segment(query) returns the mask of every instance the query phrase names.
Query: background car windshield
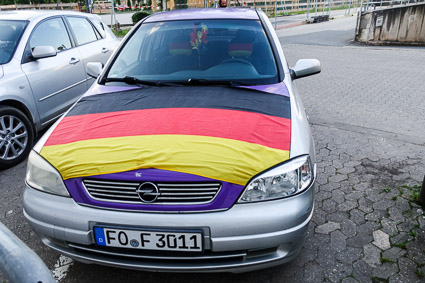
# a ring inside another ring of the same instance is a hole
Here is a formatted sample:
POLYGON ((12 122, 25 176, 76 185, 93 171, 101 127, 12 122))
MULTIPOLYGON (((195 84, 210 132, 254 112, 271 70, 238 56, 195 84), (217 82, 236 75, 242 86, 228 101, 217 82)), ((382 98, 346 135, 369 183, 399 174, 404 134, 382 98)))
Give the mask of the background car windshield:
POLYGON ((10 61, 21 35, 27 24, 27 21, 18 21, 0 20, 0 64, 4 64, 10 61))
POLYGON ((163 81, 186 81, 190 79, 195 79, 213 81, 231 81, 246 84, 270 84, 278 82, 276 63, 268 40, 259 21, 249 20, 192 20, 190 21, 174 21, 142 24, 129 40, 118 56, 107 74, 108 78, 122 78, 129 76, 142 80, 163 81))

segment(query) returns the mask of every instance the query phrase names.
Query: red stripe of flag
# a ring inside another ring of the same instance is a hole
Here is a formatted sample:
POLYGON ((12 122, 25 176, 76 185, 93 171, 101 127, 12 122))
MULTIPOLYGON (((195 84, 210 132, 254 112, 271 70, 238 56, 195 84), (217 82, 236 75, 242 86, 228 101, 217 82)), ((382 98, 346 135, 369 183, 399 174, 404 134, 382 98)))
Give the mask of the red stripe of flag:
POLYGON ((243 111, 202 108, 161 108, 158 109, 135 110, 73 116, 65 117, 50 136, 45 145, 51 145, 64 144, 84 140, 143 135, 192 135, 216 137, 244 141, 278 149, 290 150, 290 119, 243 111))

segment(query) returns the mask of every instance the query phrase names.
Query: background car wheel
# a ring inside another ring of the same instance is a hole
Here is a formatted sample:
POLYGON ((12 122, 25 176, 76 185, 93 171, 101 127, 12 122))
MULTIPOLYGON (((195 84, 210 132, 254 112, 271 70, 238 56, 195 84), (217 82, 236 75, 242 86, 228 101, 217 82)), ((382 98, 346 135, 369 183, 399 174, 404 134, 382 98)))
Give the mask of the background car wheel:
POLYGON ((17 164, 26 158, 32 148, 34 137, 34 132, 31 124, 26 115, 16 108, 5 106, 0 106, 0 169, 8 168, 17 164))

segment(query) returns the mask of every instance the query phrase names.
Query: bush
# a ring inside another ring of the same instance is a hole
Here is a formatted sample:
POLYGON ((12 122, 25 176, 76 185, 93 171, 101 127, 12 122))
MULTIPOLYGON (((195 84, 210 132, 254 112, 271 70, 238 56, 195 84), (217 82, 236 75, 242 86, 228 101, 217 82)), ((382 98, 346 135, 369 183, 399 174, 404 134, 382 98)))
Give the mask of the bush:
POLYGON ((150 15, 150 13, 143 11, 139 11, 141 12, 137 12, 133 14, 132 18, 133 24, 135 24, 146 17, 150 15))

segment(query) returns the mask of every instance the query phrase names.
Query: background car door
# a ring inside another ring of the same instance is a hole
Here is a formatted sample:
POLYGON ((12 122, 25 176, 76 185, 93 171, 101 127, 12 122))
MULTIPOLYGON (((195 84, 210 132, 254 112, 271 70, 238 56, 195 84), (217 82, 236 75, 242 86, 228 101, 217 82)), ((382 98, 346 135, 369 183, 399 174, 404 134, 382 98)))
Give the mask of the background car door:
POLYGON ((60 115, 70 107, 87 89, 84 63, 78 49, 73 46, 63 20, 61 17, 47 19, 36 26, 27 44, 28 52, 37 46, 51 46, 55 48, 57 52, 57 56, 35 60, 26 60, 22 65, 22 70, 26 75, 31 86, 40 115, 41 122, 46 123, 60 115))
MULTIPOLYGON (((84 62, 85 67, 88 62, 100 62, 105 64, 109 58, 114 48, 111 44, 106 38, 105 34, 100 34, 105 31, 100 30, 99 32, 91 23, 90 21, 85 18, 81 17, 77 17, 67 16, 67 19, 75 38, 78 49, 82 55, 84 62)), ((94 80, 87 81, 90 87, 94 80)))

